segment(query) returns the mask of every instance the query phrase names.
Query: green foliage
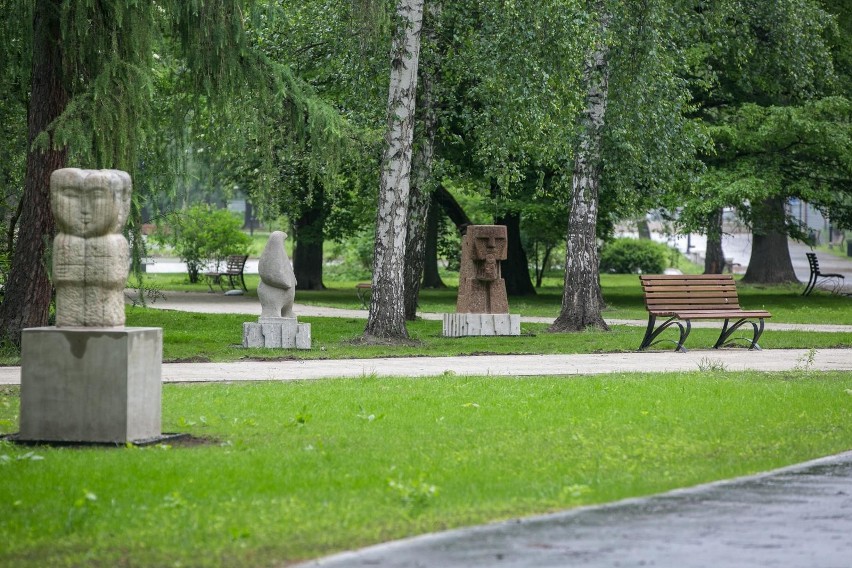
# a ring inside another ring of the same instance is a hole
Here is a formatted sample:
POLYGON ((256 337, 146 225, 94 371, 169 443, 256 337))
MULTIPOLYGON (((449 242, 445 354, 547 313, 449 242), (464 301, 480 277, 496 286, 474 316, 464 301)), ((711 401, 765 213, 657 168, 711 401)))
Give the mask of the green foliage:
POLYGON ((250 237, 241 231, 242 220, 236 215, 224 209, 214 209, 207 205, 197 205, 171 215, 168 225, 161 224, 154 236, 159 243, 171 245, 180 259, 187 264, 190 282, 197 282, 201 270, 210 263, 215 263, 217 267, 230 254, 247 254, 252 241, 250 237))
MULTIPOLYGON (((749 225, 759 230, 767 228, 801 238, 798 227, 785 218, 769 218, 756 206, 769 199, 799 198, 818 206, 836 226, 852 226, 852 193, 852 131, 848 93, 838 87, 848 80, 848 42, 839 38, 836 18, 814 0, 742 3, 733 0, 714 3, 699 11, 688 9, 684 34, 687 73, 696 106, 695 111, 713 141, 703 153, 706 170, 686 193, 681 189, 671 195, 670 207, 683 207, 679 221, 682 227, 695 231, 713 231, 707 225, 721 207, 736 207, 749 225)), ((838 22, 848 29, 849 19, 838 22)), ((830 9, 836 2, 826 2, 830 9)))
MULTIPOLYGON (((763 471, 847 450, 852 444, 852 380, 846 372, 822 373, 803 379, 800 373, 784 375, 696 370, 692 373, 638 374, 564 378, 436 377, 425 380, 394 378, 163 386, 163 430, 188 433, 207 442, 193 447, 174 443, 141 448, 28 448, 0 441, 0 533, 6 538, 0 552, 0 565, 24 568, 51 566, 283 566, 337 551, 423 533, 640 496, 763 471), (311 414, 310 419, 293 428, 291 418, 311 414), (382 420, 364 419, 364 408, 382 420)), ((0 433, 16 431, 19 389, 0 386, 0 433)))
POLYGON ((601 272, 624 274, 640 273, 647 274, 660 274, 668 265, 668 258, 671 250, 665 245, 649 240, 641 239, 619 238, 605 244, 600 254, 600 268, 601 272))

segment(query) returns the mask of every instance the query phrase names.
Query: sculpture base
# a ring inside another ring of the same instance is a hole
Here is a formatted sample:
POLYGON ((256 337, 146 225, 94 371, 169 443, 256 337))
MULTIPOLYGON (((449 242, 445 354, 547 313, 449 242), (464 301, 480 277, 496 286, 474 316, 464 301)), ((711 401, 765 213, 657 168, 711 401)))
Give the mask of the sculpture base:
POLYGON ((520 315, 514 314, 488 314, 466 313, 443 314, 443 336, 448 337, 477 336, 495 336, 499 335, 512 336, 520 335, 520 315))
POLYGON ((298 323, 296 318, 289 318, 261 317, 257 323, 249 322, 244 323, 243 347, 250 348, 311 349, 311 329, 310 324, 298 323))
POLYGON ((162 328, 66 328, 44 327, 25 329, 22 334, 20 429, 17 439, 21 441, 111 443, 124 443, 161 437, 161 398, 162 328))

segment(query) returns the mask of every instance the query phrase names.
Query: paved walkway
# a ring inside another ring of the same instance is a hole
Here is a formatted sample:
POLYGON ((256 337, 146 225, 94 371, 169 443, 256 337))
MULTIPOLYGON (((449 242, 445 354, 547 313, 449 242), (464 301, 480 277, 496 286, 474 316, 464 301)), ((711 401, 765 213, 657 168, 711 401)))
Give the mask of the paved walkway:
MULTIPOLYGON (((625 372, 659 372, 692 371, 710 368, 723 368, 729 371, 790 371, 798 368, 816 371, 852 371, 852 349, 828 349, 815 351, 811 360, 811 351, 803 349, 778 349, 755 352, 739 349, 725 350, 692 350, 687 353, 661 352, 549 355, 500 355, 478 356, 378 358, 372 359, 248 361, 226 363, 165 363, 162 367, 163 382, 220 382, 306 380, 338 377, 353 378, 368 376, 398 376, 421 377, 449 374, 462 375, 523 376, 556 375, 573 376, 625 372)), ((20 367, 0 367, 0 385, 20 385, 20 367)))
POLYGON ((351 568, 497 567, 502 568, 602 568, 617 567, 716 568, 764 567, 781 568, 847 568, 852 565, 852 452, 763 474, 669 492, 648 498, 631 499, 602 506, 581 508, 561 513, 427 535, 348 552, 300 565, 304 567, 351 568))

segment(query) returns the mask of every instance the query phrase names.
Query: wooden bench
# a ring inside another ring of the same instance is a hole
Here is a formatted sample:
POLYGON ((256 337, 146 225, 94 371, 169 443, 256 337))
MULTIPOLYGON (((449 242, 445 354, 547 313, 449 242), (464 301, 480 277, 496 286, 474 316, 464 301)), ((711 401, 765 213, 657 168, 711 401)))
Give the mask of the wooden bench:
POLYGON ((672 326, 680 327, 680 335, 675 350, 685 352, 684 343, 690 333, 692 320, 724 320, 722 330, 713 348, 717 349, 730 344, 729 340, 732 334, 744 324, 750 324, 755 331, 752 339, 741 338, 750 344, 750 349, 760 350, 758 341, 764 329, 764 319, 772 317, 770 313, 762 310, 744 310, 740 307, 735 283, 732 275, 640 275, 646 307, 649 313, 648 325, 639 350, 645 349, 652 345, 661 332, 672 326), (656 322, 658 317, 669 318, 657 327, 656 322), (732 325, 730 320, 736 320, 732 325))
POLYGON ((820 272, 818 260, 815 253, 805 253, 809 263, 810 273, 809 280, 802 295, 807 297, 818 285, 824 288, 836 295, 841 292, 845 283, 845 279, 844 275, 837 273, 824 273, 820 272))
POLYGON ((237 286, 236 282, 239 282, 243 290, 248 291, 244 279, 244 270, 248 255, 231 255, 227 257, 226 266, 225 271, 209 271, 205 273, 210 292, 214 292, 212 284, 218 284, 224 292, 224 280, 226 276, 231 289, 235 289, 237 286))
POLYGON ((369 309, 369 304, 371 299, 372 287, 371 283, 359 283, 355 285, 356 294, 358 298, 361 303, 363 309, 369 309))

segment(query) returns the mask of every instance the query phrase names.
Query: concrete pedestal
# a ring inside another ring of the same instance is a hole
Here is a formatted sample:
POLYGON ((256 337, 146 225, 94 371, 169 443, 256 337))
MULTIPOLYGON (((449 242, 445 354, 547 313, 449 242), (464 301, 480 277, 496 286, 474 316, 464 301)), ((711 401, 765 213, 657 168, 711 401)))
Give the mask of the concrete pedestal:
POLYGON ((464 313, 443 314, 443 336, 450 337, 473 336, 507 336, 520 335, 520 315, 514 314, 486 314, 464 313))
POLYGON ((24 441, 122 443, 147 440, 161 436, 161 394, 162 330, 158 328, 67 328, 46 327, 25 329, 22 335, 20 432, 17 439, 24 441))
POLYGON ((280 348, 311 349, 311 331, 310 324, 298 323, 296 318, 289 318, 261 317, 257 323, 249 322, 244 323, 243 348, 280 348))

